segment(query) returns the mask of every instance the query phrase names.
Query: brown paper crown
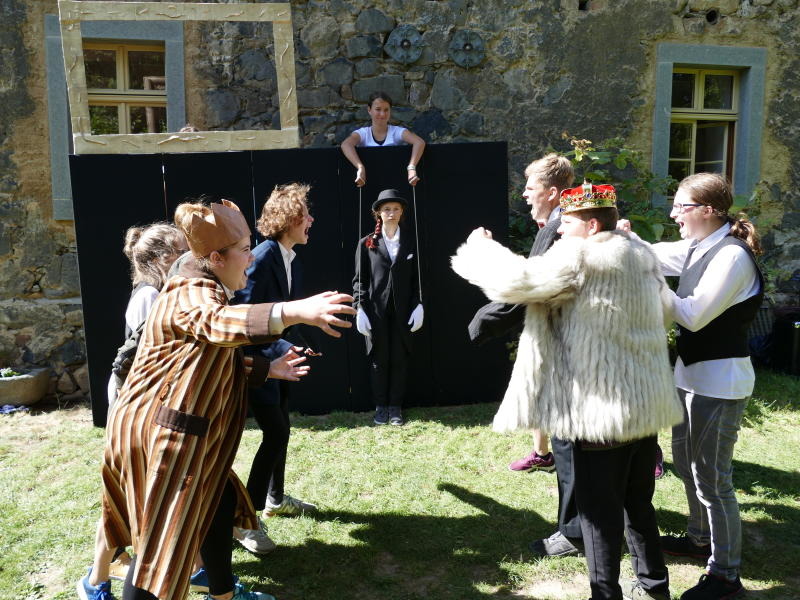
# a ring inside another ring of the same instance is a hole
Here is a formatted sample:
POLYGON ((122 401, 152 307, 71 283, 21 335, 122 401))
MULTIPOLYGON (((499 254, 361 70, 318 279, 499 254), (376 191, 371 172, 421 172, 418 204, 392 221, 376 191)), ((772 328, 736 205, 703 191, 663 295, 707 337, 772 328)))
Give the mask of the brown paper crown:
POLYGON ((197 257, 205 257, 215 250, 221 250, 243 238, 250 235, 250 230, 244 217, 239 209, 234 203, 224 199, 219 203, 212 203, 210 207, 212 212, 204 218, 194 214, 191 221, 190 230, 185 232, 190 250, 197 257))

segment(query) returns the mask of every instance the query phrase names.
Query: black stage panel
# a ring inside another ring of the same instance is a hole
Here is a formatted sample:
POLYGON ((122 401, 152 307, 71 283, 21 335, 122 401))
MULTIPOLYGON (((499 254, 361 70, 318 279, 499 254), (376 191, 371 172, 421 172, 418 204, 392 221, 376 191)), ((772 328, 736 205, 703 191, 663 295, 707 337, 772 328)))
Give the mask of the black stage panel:
MULTIPOLYGON (((355 171, 337 148, 146 156, 111 155, 71 157, 73 186, 89 364, 95 424, 104 425, 106 414, 106 385, 116 348, 123 341, 124 313, 130 290, 127 261, 122 252, 122 235, 127 226, 171 218, 177 203, 204 193, 234 199, 252 224, 274 185, 298 181, 311 184, 311 212, 315 219, 307 246, 295 248, 303 264, 305 294, 312 294, 329 289, 351 293, 356 241, 375 228, 370 206, 382 189, 393 187, 405 194, 411 207, 405 216, 409 232, 417 221, 425 322, 414 338, 407 406, 450 404, 499 400, 507 382, 510 366, 503 340, 475 348, 467 339, 466 326, 477 308, 486 301, 481 292, 456 276, 449 268, 449 258, 474 227, 484 225, 503 241, 507 230, 506 143, 428 145, 419 167, 420 182, 416 188, 416 198, 406 179, 411 147, 358 149, 367 170, 367 185, 359 192, 354 183, 355 171)), ((313 373, 292 387, 292 410, 315 414, 338 410, 372 410, 364 341, 353 327, 336 340, 312 328, 305 328, 304 336, 325 355, 310 361, 313 373)))
POLYGON ((251 152, 228 152, 226 153, 195 153, 163 155, 165 187, 165 194, 169 218, 173 218, 175 209, 182 202, 195 200, 202 195, 210 196, 211 200, 217 201, 223 198, 233 201, 240 209, 250 225, 254 226, 254 215, 251 152))
POLYGON ((117 348, 124 342, 124 313, 131 293, 130 263, 123 253, 124 232, 131 226, 144 225, 167 218, 161 169, 161 155, 86 155, 70 157, 73 196, 81 291, 94 423, 101 426, 105 424, 107 411, 107 385, 117 348))

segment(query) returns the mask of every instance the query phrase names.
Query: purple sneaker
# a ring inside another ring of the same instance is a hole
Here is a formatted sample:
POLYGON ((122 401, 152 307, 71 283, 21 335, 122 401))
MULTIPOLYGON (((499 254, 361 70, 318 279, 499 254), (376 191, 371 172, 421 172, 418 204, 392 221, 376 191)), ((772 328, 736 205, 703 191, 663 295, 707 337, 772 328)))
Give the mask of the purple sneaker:
POLYGON ((555 463, 552 451, 542 457, 534 451, 529 455, 511 463, 508 468, 513 471, 524 472, 539 470, 547 472, 551 472, 555 470, 555 463))
POLYGON ((664 476, 663 452, 660 446, 661 445, 657 445, 656 460, 654 471, 654 478, 657 480, 664 476))

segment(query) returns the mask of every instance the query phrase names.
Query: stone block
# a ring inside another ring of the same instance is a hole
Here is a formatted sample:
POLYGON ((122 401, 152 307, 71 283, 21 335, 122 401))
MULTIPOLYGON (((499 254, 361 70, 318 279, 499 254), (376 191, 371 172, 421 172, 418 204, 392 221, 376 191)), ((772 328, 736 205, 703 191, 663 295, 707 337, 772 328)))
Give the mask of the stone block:
POLYGON ((479 113, 468 111, 461 114, 456 120, 456 124, 462 133, 470 135, 478 135, 483 133, 484 117, 479 113))
POLYGON ((688 5, 688 9, 693 12, 704 12, 713 9, 719 10, 721 14, 726 15, 733 14, 738 11, 742 3, 742 0, 689 0, 688 5))
POLYGON ((394 19, 390 18, 381 11, 374 8, 369 8, 360 12, 356 20, 356 30, 361 33, 384 33, 389 32, 394 29, 395 23, 394 19))
POLYGON ((402 75, 396 74, 390 74, 360 80, 353 83, 353 93, 355 100, 362 102, 366 102, 371 93, 377 91, 384 91, 390 96, 395 104, 403 104, 406 102, 404 82, 402 75))
POLYGON ((357 62, 355 66, 355 72, 358 77, 367 77, 372 76, 378 73, 380 65, 380 60, 373 58, 366 58, 357 62))
POLYGON ((324 131, 336 122, 336 117, 332 115, 324 115, 320 116, 311 116, 303 117, 302 124, 304 133, 319 133, 324 131))
POLYGON ((320 108, 329 106, 333 104, 341 104, 341 98, 330 88, 326 86, 320 86, 322 87, 301 89, 297 91, 298 108, 320 108))
POLYGON ((451 127, 448 121, 445 119, 440 111, 436 109, 431 109, 416 117, 412 122, 410 128, 418 135, 429 142, 443 136, 449 135, 451 131, 451 127))
POLYGON ((392 108, 391 114, 393 119, 400 123, 405 124, 410 123, 418 114, 416 110, 412 108, 398 106, 392 108))
POLYGON ((415 65, 425 65, 442 64, 449 60, 448 54, 449 34, 452 28, 447 28, 443 30, 429 30, 424 32, 422 36, 423 50, 422 54, 415 65))
POLYGON ((49 387, 50 377, 50 369, 46 368, 36 368, 16 376, 0 378, 0 405, 10 404, 17 405, 31 405, 37 403, 44 395, 49 387))
POLYGON ((354 64, 350 61, 341 57, 333 60, 323 67, 321 71, 322 77, 325 84, 335 87, 350 84, 353 80, 354 64))
POLYGON ((83 327, 83 312, 81 308, 76 309, 70 306, 64 309, 65 319, 66 325, 73 327, 83 327))
POLYGON ((88 365, 85 363, 73 371, 72 375, 77 385, 82 392, 87 393, 89 392, 89 376, 88 365))
POLYGON ((206 103, 209 127, 213 129, 219 129, 228 127, 236 120, 239 115, 240 109, 239 99, 234 93, 229 90, 223 89, 215 89, 206 92, 206 103))
POLYGON ((383 49, 381 40, 375 36, 371 35, 354 36, 346 41, 346 55, 348 58, 371 57, 381 57, 383 53, 383 49))
POLYGON ((234 73, 236 79, 247 81, 254 80, 258 81, 269 80, 276 81, 276 71, 274 62, 262 49, 252 49, 241 54, 237 59, 234 73))
POLYGON ((321 12, 316 12, 310 17, 308 22, 301 32, 301 39, 313 57, 319 59, 331 58, 337 54, 340 37, 338 24, 335 19, 321 12))
POLYGON ((423 106, 428 103, 430 96, 430 91, 431 89, 429 85, 420 81, 415 81, 410 85, 409 96, 409 103, 413 106, 423 106))
POLYGON ((432 87, 430 99, 433 106, 442 110, 460 110, 466 108, 468 105, 461 90, 455 87, 455 83, 448 72, 439 72, 436 76, 432 87))
POLYGON ((56 387, 57 391, 62 394, 71 394, 75 392, 78 387, 69 372, 65 371, 58 377, 58 381, 56 387))

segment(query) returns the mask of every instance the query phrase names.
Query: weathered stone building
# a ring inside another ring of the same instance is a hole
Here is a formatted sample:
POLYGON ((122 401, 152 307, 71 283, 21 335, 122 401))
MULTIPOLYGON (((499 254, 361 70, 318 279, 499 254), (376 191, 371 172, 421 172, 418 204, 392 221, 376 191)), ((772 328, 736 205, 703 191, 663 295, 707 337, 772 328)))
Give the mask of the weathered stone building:
MULTIPOLYGON (((732 175, 738 195, 759 190, 759 225, 765 235, 778 302, 797 302, 794 275, 800 268, 800 32, 798 0, 435 0, 292 0, 301 147, 336 145, 367 118, 363 101, 375 89, 384 89, 395 99, 394 118, 431 142, 509 141, 511 189, 519 189, 523 165, 550 146, 564 148, 563 132, 596 141, 618 136, 651 158, 654 172, 702 167, 703 151, 732 175), (704 105, 682 104, 674 92, 682 89, 690 94, 723 95, 704 105), (393 47, 389 37, 401 25, 407 44, 393 47), (681 154, 679 143, 689 143, 691 152, 681 154), (709 151, 717 137, 725 143, 709 151)), ((58 391, 67 394, 86 389, 82 315, 66 161, 69 137, 55 0, 0 0, 0 65, 0 365, 39 364, 53 367, 58 391)), ((166 29, 125 27, 88 30, 83 35, 120 44, 149 42, 165 47, 167 87, 166 112, 170 131, 189 121, 201 129, 265 129, 277 127, 278 105, 271 25, 252 23, 170 24, 166 29)), ((114 210, 114 190, 108 190, 108 208, 114 210)))

